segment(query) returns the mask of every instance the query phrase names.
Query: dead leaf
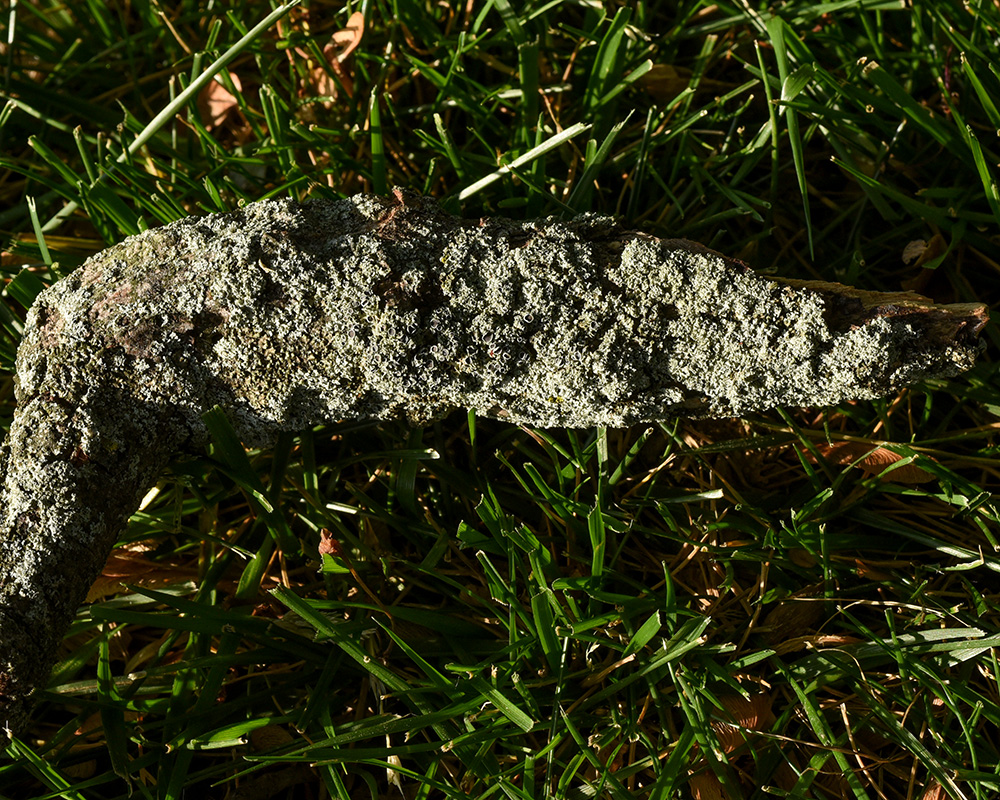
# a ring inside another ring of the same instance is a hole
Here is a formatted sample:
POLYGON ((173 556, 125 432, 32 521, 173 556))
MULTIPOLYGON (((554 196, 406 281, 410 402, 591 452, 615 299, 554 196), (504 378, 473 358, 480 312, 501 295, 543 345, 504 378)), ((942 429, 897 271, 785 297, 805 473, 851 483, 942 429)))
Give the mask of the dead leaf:
POLYGON ((59 769, 62 774, 77 781, 82 782, 94 776, 97 770, 97 761, 93 759, 89 760, 67 765, 60 765, 59 769))
POLYGON ((349 18, 346 26, 332 35, 331 42, 324 47, 324 54, 329 59, 335 58, 338 63, 342 63, 360 44, 364 31, 364 14, 360 12, 354 12, 349 18), (341 48, 340 52, 335 55, 335 45, 341 48))
POLYGON ((861 643, 855 636, 810 634, 804 636, 794 637, 785 639, 771 647, 779 657, 804 650, 813 651, 824 648, 836 648, 861 643))
POLYGON ((934 269, 927 268, 927 264, 939 257, 947 251, 947 242, 941 234, 937 234, 928 241, 916 240, 906 245, 902 254, 903 261, 908 264, 912 261, 916 271, 913 277, 902 282, 902 288, 912 291, 924 291, 935 273, 934 269))
POLYGON ((769 729, 775 720, 771 707, 773 702, 769 694, 759 693, 746 698, 739 695, 725 695, 718 698, 723 708, 722 718, 710 723, 722 749, 727 754, 732 752, 746 742, 749 731, 763 731, 769 729))
POLYGON ((949 796, 941 784, 936 780, 932 779, 921 796, 921 800, 944 800, 949 796))
MULTIPOLYGON (((219 81, 217 77, 206 85, 198 94, 197 105, 201 120, 206 129, 210 131, 224 123, 231 112, 239 112, 239 105, 236 97, 219 81)), ((242 92, 242 86, 238 76, 233 73, 228 73, 236 89, 242 92)))
POLYGON ((789 639, 811 633, 823 616, 823 603, 817 600, 809 599, 811 595, 802 592, 780 601, 767 613, 759 629, 770 646, 774 647, 789 639))
MULTIPOLYGON (((341 86, 335 78, 327 72, 326 68, 320 67, 313 67, 310 72, 311 89, 307 92, 319 97, 332 99, 323 101, 323 106, 329 109, 332 105, 332 100, 339 96, 341 86)), ((338 63, 334 60, 330 65, 336 71, 340 69, 339 65, 333 66, 338 63)))
POLYGON ((909 264, 921 256, 925 251, 927 247, 927 242, 922 239, 910 241, 904 248, 902 255, 902 259, 905 264, 909 264))
POLYGON ((921 239, 911 241, 905 246, 902 255, 902 259, 906 264, 916 267, 921 267, 926 263, 942 255, 947 250, 947 244, 943 236, 936 234, 929 242, 921 239))
POLYGON ((252 749, 257 752, 265 751, 291 743, 293 739, 292 735, 281 725, 268 725, 266 726, 252 730, 249 735, 249 739, 252 749))
POLYGON ((729 794, 725 790, 722 784, 714 774, 706 771, 702 771, 691 775, 688 786, 692 796, 696 800, 730 800, 729 794))
MULTIPOLYGON (((323 48, 323 55, 327 65, 315 65, 314 61, 309 69, 308 85, 300 89, 300 96, 314 96, 326 98, 322 103, 325 108, 330 108, 342 90, 348 97, 352 97, 352 79, 341 65, 360 44, 364 33, 364 15, 360 12, 354 12, 349 18, 346 26, 332 34, 330 40, 323 48)), ((300 48, 295 48, 294 53, 304 60, 311 61, 310 55, 300 48)))
POLYGON ((889 573, 873 568, 860 559, 855 558, 855 563, 856 567, 855 571, 858 576, 867 580, 879 582, 884 582, 891 581, 894 577, 889 573))
POLYGON ((323 555, 340 556, 341 552, 340 543, 327 528, 322 528, 320 532, 321 539, 317 549, 321 559, 323 555))
POLYGON ((123 547, 117 549, 111 553, 101 575, 92 585, 86 597, 86 602, 90 604, 127 591, 126 584, 132 584, 149 587, 179 582, 194 576, 190 568, 156 562, 146 558, 141 551, 123 547))
MULTIPOLYGON (((868 476, 879 475, 889 466, 903 460, 903 456, 883 447, 877 447, 873 450, 870 444, 859 442, 838 442, 833 444, 825 444, 817 446, 817 450, 830 461, 837 464, 853 464, 868 476)), ((935 475, 911 462, 880 476, 880 481, 902 484, 916 484, 929 482, 935 480, 935 475)), ((817 461, 808 452, 807 457, 813 464, 817 461)))
POLYGON ((677 67, 667 64, 654 64, 651 69, 638 79, 637 84, 647 92, 659 103, 667 103, 681 93, 689 85, 691 77, 691 70, 683 67, 677 67))

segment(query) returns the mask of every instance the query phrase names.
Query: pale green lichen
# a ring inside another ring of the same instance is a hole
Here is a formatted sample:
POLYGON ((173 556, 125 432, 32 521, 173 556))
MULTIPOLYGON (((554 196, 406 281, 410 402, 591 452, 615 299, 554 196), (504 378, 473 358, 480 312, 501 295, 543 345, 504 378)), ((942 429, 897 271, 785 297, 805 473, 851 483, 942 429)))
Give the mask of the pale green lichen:
POLYGON ((877 397, 923 377, 954 375, 972 365, 983 314, 978 308, 928 310, 910 297, 881 306, 845 296, 846 290, 795 287, 762 278, 698 246, 625 231, 608 218, 587 215, 572 221, 461 220, 440 212, 432 202, 400 196, 393 202, 369 196, 303 205, 285 201, 264 201, 230 214, 188 219, 141 234, 106 250, 40 295, 28 318, 17 367, 19 409, 4 447, 0 543, 0 718, 16 728, 23 718, 28 690, 44 678, 57 642, 139 498, 175 451, 204 442, 203 412, 221 404, 247 444, 267 444, 278 432, 346 418, 407 418, 419 424, 461 407, 522 424, 550 427, 621 426, 679 416, 730 416, 782 405, 832 405, 846 399, 877 397))
POLYGON ((827 295, 766 280, 714 254, 623 231, 606 218, 582 217, 571 222, 458 221, 420 200, 414 207, 390 207, 372 196, 304 207, 277 201, 258 203, 234 214, 189 220, 135 237, 89 261, 78 278, 61 282, 40 297, 39 304, 64 321, 59 334, 76 342, 99 340, 105 349, 120 346, 131 358, 132 369, 156 374, 133 385, 141 400, 184 409, 194 430, 207 402, 223 402, 237 416, 245 437, 256 442, 320 419, 405 416, 421 422, 461 407, 537 426, 620 426, 679 415, 735 415, 779 405, 832 405, 848 398, 877 397, 925 375, 955 374, 970 365, 975 349, 966 343, 928 344, 907 318, 873 317, 852 330, 833 331, 825 320, 827 295))

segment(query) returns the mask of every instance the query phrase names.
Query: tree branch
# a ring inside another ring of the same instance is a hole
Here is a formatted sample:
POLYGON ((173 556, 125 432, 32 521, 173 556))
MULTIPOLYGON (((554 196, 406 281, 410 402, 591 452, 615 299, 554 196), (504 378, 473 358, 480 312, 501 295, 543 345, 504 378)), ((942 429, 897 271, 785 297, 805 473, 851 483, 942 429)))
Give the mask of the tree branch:
POLYGON ((246 444, 266 445, 280 432, 347 418, 406 418, 419 425, 461 407, 520 424, 548 427, 623 426, 673 417, 733 416, 781 405, 818 406, 881 396, 924 378, 956 375, 972 366, 988 312, 979 304, 937 306, 914 294, 880 295, 831 284, 770 280, 698 245, 624 230, 608 218, 587 215, 571 221, 464 220, 442 213, 433 202, 398 193, 393 201, 364 195, 338 202, 261 202, 232 213, 185 220, 135 236, 95 256, 39 296, 28 318, 17 364, 18 408, 0 458, 0 724, 15 731, 25 723, 31 689, 45 683, 61 637, 140 499, 175 452, 203 446, 207 438, 202 413, 221 404, 246 444))

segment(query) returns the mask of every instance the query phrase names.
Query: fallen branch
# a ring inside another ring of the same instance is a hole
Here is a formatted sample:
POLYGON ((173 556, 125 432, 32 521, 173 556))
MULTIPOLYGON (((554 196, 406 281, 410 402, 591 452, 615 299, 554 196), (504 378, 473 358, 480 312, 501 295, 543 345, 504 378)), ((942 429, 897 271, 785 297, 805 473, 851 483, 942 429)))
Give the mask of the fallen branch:
POLYGON ((203 447, 207 437, 201 414, 219 404, 247 445, 266 445, 280 432, 347 418, 406 418, 419 425, 461 407, 527 426, 623 426, 673 417, 732 416, 780 405, 824 406, 852 398, 876 398, 923 378, 955 375, 972 366, 987 310, 980 304, 937 306, 913 294, 880 295, 833 285, 770 280, 695 244, 629 232, 605 217, 517 222, 500 219, 462 220, 441 212, 433 202, 398 194, 393 201, 364 195, 340 202, 261 202, 232 213, 185 220, 135 236, 95 256, 39 296, 29 315, 17 362, 18 408, 3 449, 0 518, 0 724, 16 732, 25 722, 31 690, 45 681, 63 634, 143 494, 177 451, 203 447))

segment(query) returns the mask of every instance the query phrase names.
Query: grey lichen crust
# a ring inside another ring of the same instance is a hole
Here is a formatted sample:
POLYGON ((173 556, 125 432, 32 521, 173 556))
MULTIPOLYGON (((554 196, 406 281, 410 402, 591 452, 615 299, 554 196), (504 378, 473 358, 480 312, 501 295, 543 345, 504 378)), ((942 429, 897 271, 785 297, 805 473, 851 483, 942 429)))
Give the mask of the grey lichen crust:
POLYGON ((698 245, 623 230, 611 219, 589 215, 570 221, 463 220, 444 213, 430 201, 398 194, 392 201, 367 195, 334 202, 263 201, 232 213, 185 220, 135 236, 91 258, 80 269, 41 294, 29 315, 17 367, 19 408, 3 450, 0 545, 0 723, 16 730, 24 720, 29 690, 45 680, 57 643, 135 506, 174 452, 204 444, 203 412, 221 404, 248 445, 268 444, 278 432, 346 418, 407 418, 421 424, 461 407, 520 424, 549 427, 622 426, 666 418, 738 415, 779 405, 822 406, 853 398, 874 398, 923 378, 954 375, 972 366, 986 310, 975 304, 940 307, 914 295, 873 295, 834 285, 796 285, 766 279, 698 245))

